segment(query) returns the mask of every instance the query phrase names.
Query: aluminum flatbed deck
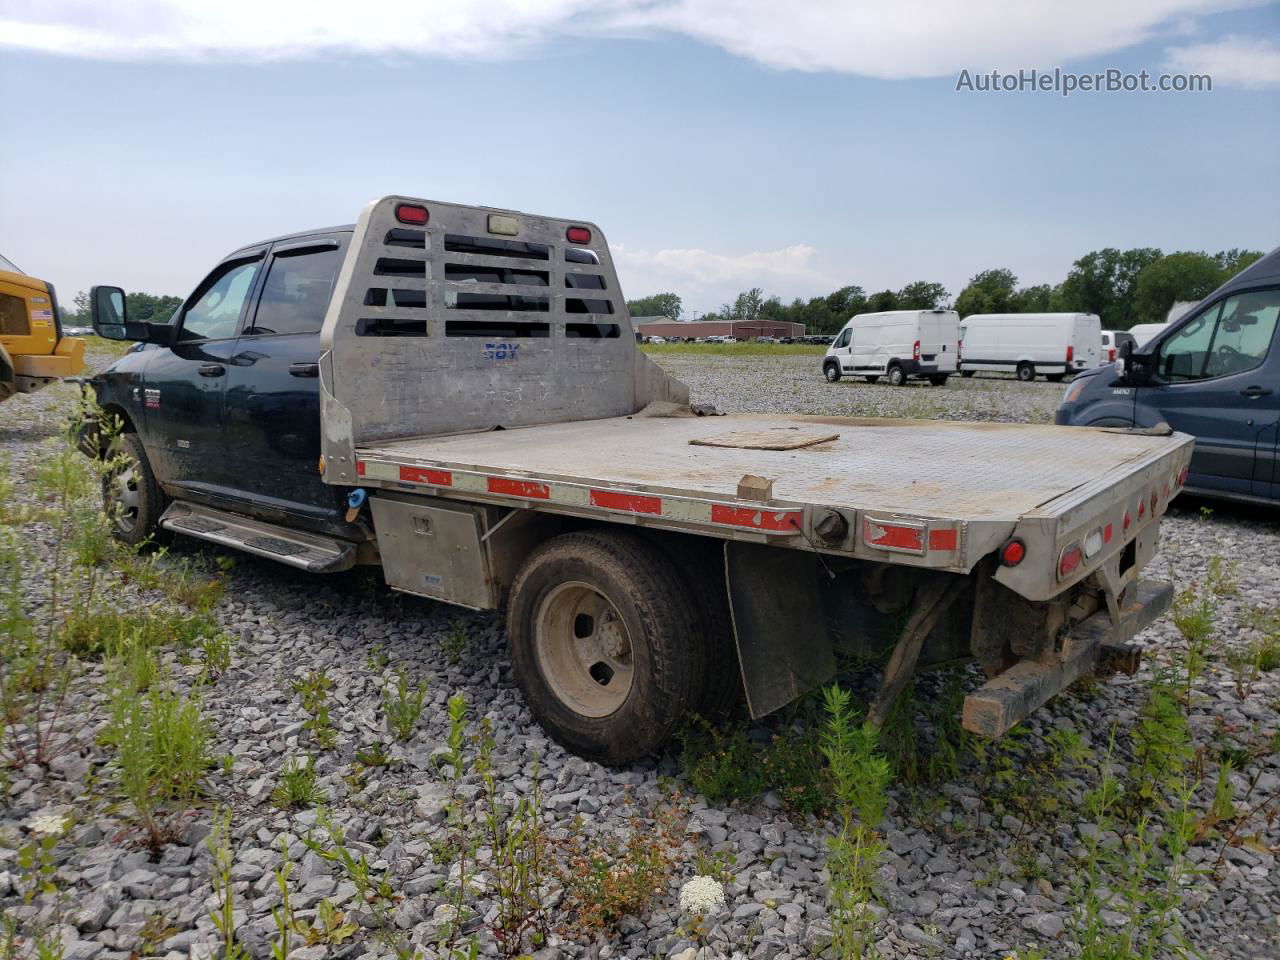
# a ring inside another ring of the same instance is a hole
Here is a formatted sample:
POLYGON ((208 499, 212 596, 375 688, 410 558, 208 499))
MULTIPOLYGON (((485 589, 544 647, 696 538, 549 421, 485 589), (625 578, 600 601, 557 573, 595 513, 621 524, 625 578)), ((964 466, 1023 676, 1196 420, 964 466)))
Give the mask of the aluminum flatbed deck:
MULTIPOLYGON (((764 415, 708 417, 622 417, 388 442, 356 448, 363 477, 397 486, 432 487, 436 493, 502 501, 574 513, 625 512, 657 525, 740 519, 743 523, 722 523, 729 537, 744 533, 810 541, 816 513, 834 509, 854 520, 860 516, 921 518, 929 522, 926 546, 954 547, 938 551, 931 565, 968 569, 991 544, 1007 537, 1022 518, 1062 515, 1086 501, 1092 489, 1112 490, 1146 474, 1167 475, 1184 444, 1170 444, 1170 438, 1036 425, 764 415), (772 481, 772 495, 763 511, 739 497, 739 483, 747 474, 772 481)), ((856 540, 829 552, 862 553, 856 540)))

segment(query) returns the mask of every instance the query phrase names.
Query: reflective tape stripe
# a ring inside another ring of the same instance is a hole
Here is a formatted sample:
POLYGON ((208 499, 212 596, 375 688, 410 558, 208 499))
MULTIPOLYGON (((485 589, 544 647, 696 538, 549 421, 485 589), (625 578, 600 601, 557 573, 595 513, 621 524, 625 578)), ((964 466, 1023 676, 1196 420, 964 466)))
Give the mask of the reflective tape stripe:
POLYGON ((449 471, 409 466, 400 466, 399 471, 399 479, 403 482, 418 483, 436 486, 452 486, 452 475, 449 471))
POLYGON ((590 493, 590 503, 594 506, 612 510, 661 516, 663 510, 662 498, 655 496, 623 493, 616 491, 592 489, 590 493))
POLYGON ((550 487, 544 483, 490 475, 487 479, 487 492, 531 499, 550 499, 551 495, 550 487))
POLYGON ((958 543, 958 537, 956 529, 939 529, 929 531, 929 550, 948 551, 953 551, 957 549, 958 543))
POLYGON ((789 530, 795 531, 801 529, 803 514, 799 511, 781 511, 758 507, 747 507, 713 504, 711 511, 711 521, 718 524, 773 531, 789 530))

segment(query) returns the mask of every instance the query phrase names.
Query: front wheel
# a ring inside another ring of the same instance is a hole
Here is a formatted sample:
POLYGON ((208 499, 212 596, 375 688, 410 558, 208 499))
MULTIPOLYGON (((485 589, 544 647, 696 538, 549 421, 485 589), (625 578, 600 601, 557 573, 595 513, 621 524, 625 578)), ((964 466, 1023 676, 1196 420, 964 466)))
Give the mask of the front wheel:
POLYGON ((113 439, 107 453, 108 464, 102 478, 103 510, 113 519, 112 531, 117 540, 136 547, 156 534, 158 521, 164 508, 164 498, 156 481, 143 447, 136 433, 124 433, 113 439))
POLYGON ((893 365, 887 371, 888 382, 893 386, 901 386, 905 383, 907 378, 905 372, 901 366, 893 365))
POLYGON ((838 382, 841 378, 841 371, 838 363, 827 363, 823 369, 824 375, 827 382, 838 382))
POLYGON ((1026 382, 1034 381, 1036 375, 1034 366, 1028 362, 1022 362, 1017 365, 1016 370, 1016 376, 1019 381, 1026 382))
POLYGON ((674 566, 657 546, 629 531, 591 531, 563 534, 545 543, 528 558, 513 583, 507 621, 514 676, 534 717, 551 737, 579 756, 610 765, 625 765, 654 751, 670 738, 688 714, 701 707, 707 663, 707 644, 698 641, 700 619, 674 566))

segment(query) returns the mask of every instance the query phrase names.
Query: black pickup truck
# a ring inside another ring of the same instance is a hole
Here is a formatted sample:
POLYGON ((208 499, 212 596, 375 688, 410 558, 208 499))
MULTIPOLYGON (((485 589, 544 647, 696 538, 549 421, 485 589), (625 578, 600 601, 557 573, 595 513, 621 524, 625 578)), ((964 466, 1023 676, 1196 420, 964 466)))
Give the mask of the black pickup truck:
POLYGON ((131 322, 119 287, 94 287, 90 305, 99 335, 140 343, 90 381, 104 410, 123 420, 121 469, 105 485, 121 539, 138 544, 160 529, 199 538, 320 574, 376 563, 393 589, 476 609, 505 609, 514 674, 535 716, 554 737, 584 756, 620 764, 656 748, 692 710, 715 716, 740 698, 759 717, 833 676, 839 654, 889 662, 873 716, 880 718, 916 667, 974 657, 993 679, 965 699, 964 724, 995 737, 1090 669, 1117 660, 1115 649, 1167 607, 1172 589, 1140 578, 1156 547, 1160 516, 1185 479, 1190 438, 1024 424, 978 424, 789 416, 698 416, 687 390, 638 350, 608 245, 594 223, 394 196, 371 202, 356 225, 293 234, 243 247, 219 262, 166 325, 131 322))

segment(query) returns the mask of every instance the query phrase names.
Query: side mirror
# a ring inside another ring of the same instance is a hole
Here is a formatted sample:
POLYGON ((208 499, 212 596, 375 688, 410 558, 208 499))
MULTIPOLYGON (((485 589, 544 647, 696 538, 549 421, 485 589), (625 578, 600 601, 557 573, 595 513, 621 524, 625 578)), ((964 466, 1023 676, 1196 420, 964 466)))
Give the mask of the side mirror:
POLYGON ((1151 379, 1151 354, 1136 354, 1136 342, 1132 340, 1126 340, 1120 347, 1119 353, 1120 359, 1120 375, 1122 379, 1130 383, 1139 384, 1149 383, 1151 379))
POLYGON ((91 324, 95 333, 104 339, 122 341, 136 341, 163 344, 169 344, 172 331, 170 325, 144 322, 130 322, 127 317, 127 302, 125 293, 122 288, 111 286, 93 286, 90 292, 90 302, 91 324))

